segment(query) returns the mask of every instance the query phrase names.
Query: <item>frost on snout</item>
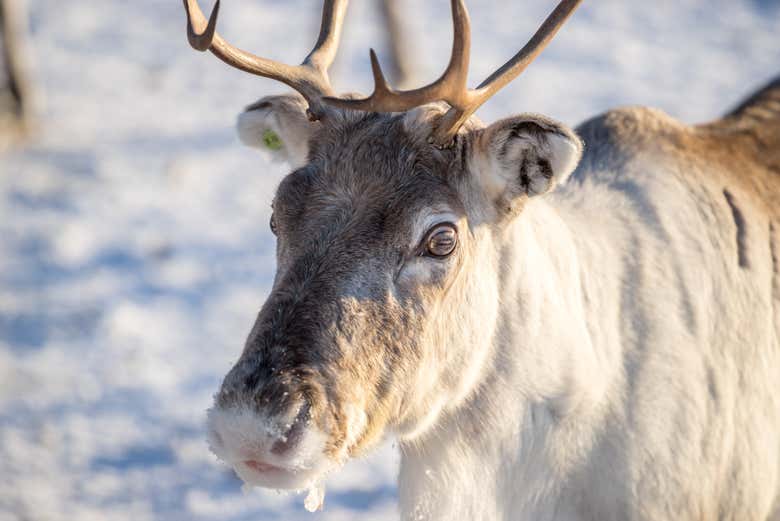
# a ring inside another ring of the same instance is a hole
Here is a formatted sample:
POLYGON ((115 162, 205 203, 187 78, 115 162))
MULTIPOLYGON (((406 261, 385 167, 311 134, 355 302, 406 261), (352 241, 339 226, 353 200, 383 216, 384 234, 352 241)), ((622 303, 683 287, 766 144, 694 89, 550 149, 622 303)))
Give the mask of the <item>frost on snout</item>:
MULTIPOLYGON (((212 450, 219 458, 231 466, 246 484, 281 489, 300 489, 308 487, 336 463, 328 454, 329 436, 333 423, 324 412, 322 394, 313 378, 302 368, 290 367, 290 362, 286 360, 287 367, 276 368, 274 364, 282 365, 284 361, 248 351, 226 377, 208 416, 209 443, 212 450)), ((274 349, 283 353, 283 348, 274 349)))
POLYGON ((292 392, 285 391, 274 399, 259 398, 266 405, 257 407, 258 399, 263 393, 245 394, 240 398, 220 399, 224 392, 218 393, 215 405, 208 411, 208 439, 211 450, 218 458, 231 466, 247 486, 258 486, 277 489, 301 490, 318 486, 328 472, 341 466, 348 455, 348 451, 365 426, 365 414, 361 408, 348 404, 340 408, 338 414, 332 415, 327 411, 328 406, 321 403, 312 404, 305 398, 287 399, 292 392), (346 424, 346 432, 336 424, 337 419, 346 424))
POLYGON ((310 320, 315 312, 299 300, 288 301, 277 293, 271 297, 260 316, 243 355, 226 377, 208 417, 209 442, 212 450, 218 457, 232 467, 247 485, 281 489, 306 489, 318 483, 327 472, 340 466, 348 457, 350 449, 363 429, 365 414, 352 397, 344 394, 337 384, 342 367, 334 345, 338 343, 325 329, 313 326, 322 320, 310 320))
POLYGON ((229 408, 213 407, 208 414, 208 434, 210 448, 218 458, 229 464, 246 484, 281 489, 300 489, 307 488, 331 467, 332 463, 325 455, 326 435, 312 423, 306 406, 289 417, 273 417, 262 413, 251 407, 237 405, 229 408))

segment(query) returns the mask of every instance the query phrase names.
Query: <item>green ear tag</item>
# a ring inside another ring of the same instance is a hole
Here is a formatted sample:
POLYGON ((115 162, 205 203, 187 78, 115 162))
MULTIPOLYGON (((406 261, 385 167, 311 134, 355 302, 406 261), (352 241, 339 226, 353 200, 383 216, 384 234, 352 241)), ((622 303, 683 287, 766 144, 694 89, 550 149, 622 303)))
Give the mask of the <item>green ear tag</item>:
POLYGON ((272 130, 268 129, 263 134, 263 142, 267 148, 273 151, 277 151, 281 149, 283 144, 280 138, 277 133, 272 130))

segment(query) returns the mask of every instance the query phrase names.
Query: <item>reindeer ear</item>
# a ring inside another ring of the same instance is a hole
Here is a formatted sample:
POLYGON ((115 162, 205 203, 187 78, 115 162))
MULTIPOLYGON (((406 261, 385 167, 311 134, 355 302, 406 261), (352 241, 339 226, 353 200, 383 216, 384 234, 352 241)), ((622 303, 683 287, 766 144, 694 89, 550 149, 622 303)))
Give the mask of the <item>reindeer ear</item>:
POLYGON ((320 124, 309 120, 306 112, 307 104, 302 96, 295 94, 282 95, 265 97, 249 106, 238 116, 237 127, 240 139, 246 145, 266 151, 272 158, 287 162, 295 169, 307 164, 309 149, 309 140, 320 124))
POLYGON ((533 114, 524 114, 497 122, 487 128, 479 130, 472 153, 471 163, 478 182, 489 199, 504 209, 513 209, 517 200, 547 193, 566 180, 578 163, 582 153, 582 142, 571 129, 546 117, 533 114))

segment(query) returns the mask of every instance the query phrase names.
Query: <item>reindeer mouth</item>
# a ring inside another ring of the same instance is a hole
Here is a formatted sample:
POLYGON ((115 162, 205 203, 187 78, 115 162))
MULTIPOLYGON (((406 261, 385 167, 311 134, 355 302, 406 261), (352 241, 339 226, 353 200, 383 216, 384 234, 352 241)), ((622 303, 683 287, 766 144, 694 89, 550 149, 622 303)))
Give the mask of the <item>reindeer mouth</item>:
POLYGON ((303 419, 308 413, 300 413, 292 423, 281 422, 277 419, 267 418, 248 408, 234 408, 228 409, 214 408, 209 411, 209 444, 212 451, 219 459, 231 466, 246 485, 278 489, 298 490, 308 488, 335 465, 325 453, 326 435, 309 422, 303 419))
POLYGON ((261 473, 265 473, 283 471, 281 468, 264 462, 252 460, 247 460, 242 463, 254 471, 261 473))
POLYGON ((315 483, 327 472, 329 465, 317 466, 306 468, 289 468, 255 460, 246 460, 232 465, 237 474, 247 486, 257 486, 268 488, 290 490, 301 490, 309 488, 315 483))

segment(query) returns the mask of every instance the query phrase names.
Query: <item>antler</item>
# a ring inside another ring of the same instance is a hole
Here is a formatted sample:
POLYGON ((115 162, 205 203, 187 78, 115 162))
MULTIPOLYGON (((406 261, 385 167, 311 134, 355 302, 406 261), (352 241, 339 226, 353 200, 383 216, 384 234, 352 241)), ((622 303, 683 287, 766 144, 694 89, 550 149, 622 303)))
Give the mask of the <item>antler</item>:
POLYGON ((348 0, 325 0, 323 8, 322 21, 319 37, 313 49, 300 65, 293 66, 257 56, 233 46, 224 40, 215 30, 221 1, 217 0, 213 10, 207 21, 196 0, 183 0, 188 20, 187 29, 189 42, 194 49, 201 51, 209 50, 224 62, 243 71, 281 81, 302 94, 309 104, 309 114, 312 119, 319 119, 323 109, 321 102, 322 98, 334 94, 328 76, 328 69, 336 56, 348 0))
POLYGON ((451 107, 439 123, 432 137, 434 142, 441 146, 449 146, 458 130, 478 108, 498 91, 522 73, 550 42, 560 28, 583 0, 562 0, 529 41, 514 57, 491 75, 475 89, 467 89, 467 79, 470 55, 470 23, 468 13, 463 0, 451 0, 454 35, 452 52, 449 64, 443 75, 431 84, 414 90, 396 91, 386 81, 373 49, 370 53, 375 85, 372 95, 364 99, 345 99, 326 97, 324 101, 338 107, 355 110, 381 112, 399 112, 434 101, 445 100, 451 107))

